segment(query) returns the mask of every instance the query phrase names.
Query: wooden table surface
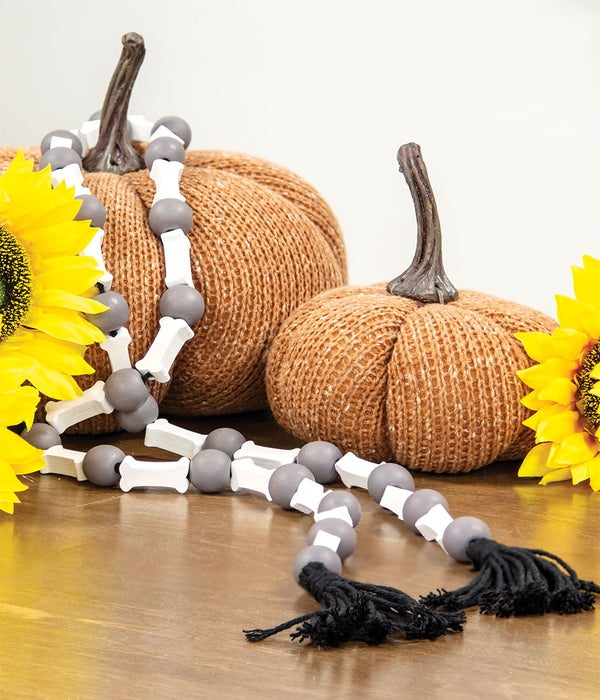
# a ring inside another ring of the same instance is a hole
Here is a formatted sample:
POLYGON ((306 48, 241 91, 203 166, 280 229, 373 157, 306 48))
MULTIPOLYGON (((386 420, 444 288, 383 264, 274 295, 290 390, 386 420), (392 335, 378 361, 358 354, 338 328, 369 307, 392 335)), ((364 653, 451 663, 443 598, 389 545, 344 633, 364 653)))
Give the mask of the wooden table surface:
MULTIPOLYGON (((293 559, 305 543, 310 517, 277 508, 254 495, 201 495, 192 489, 185 495, 151 490, 123 493, 117 489, 101 489, 63 477, 34 475, 14 517, 0 518, 0 698, 264 698, 279 697, 350 698, 600 698, 600 611, 572 615, 500 620, 469 611, 465 631, 430 642, 398 639, 373 648, 357 643, 326 651, 290 640, 286 633, 254 645, 246 641, 242 629, 276 624, 316 608, 316 603, 294 583, 290 570, 293 559)), ((487 521, 495 538, 507 544, 545 548, 567 559, 583 578, 600 580, 600 494, 564 483, 543 487, 515 476, 516 466, 504 463, 462 477, 416 475, 417 486, 439 489, 448 499, 453 515, 477 515, 487 521)), ((415 596, 439 587, 454 588, 470 580, 469 567, 450 561, 438 546, 410 533, 398 519, 358 491, 363 510, 357 550, 344 567, 346 577, 395 586, 415 596)), ((221 425, 235 426, 256 442, 288 448, 299 444, 277 427, 266 412, 244 416, 176 422, 203 433, 221 425)), ((136 436, 118 436, 118 445, 142 458, 152 453, 136 436)), ((82 449, 98 439, 68 438, 69 446, 82 449)))

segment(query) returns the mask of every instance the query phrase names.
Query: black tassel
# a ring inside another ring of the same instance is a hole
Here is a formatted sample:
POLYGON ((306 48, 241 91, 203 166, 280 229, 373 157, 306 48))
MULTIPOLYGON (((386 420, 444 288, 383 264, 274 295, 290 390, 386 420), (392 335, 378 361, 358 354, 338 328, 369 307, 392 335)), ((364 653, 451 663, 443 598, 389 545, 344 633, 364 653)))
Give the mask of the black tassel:
POLYGON ((552 612, 563 614, 571 614, 594 609, 594 594, 600 594, 600 587, 591 581, 580 580, 574 570, 565 562, 557 556, 545 551, 506 546, 489 539, 479 538, 468 543, 466 553, 473 565, 473 570, 479 572, 469 584, 453 591, 440 590, 421 598, 421 602, 435 609, 453 611, 479 605, 481 613, 503 617, 533 615, 541 615, 552 612))
POLYGON ((438 612, 424 605, 397 589, 352 581, 335 574, 319 562, 309 562, 300 572, 299 583, 322 605, 320 609, 288 621, 270 629, 243 630, 250 642, 260 641, 281 631, 297 627, 290 635, 292 639, 301 642, 308 639, 320 648, 337 647, 348 641, 361 641, 371 645, 379 644, 392 635, 402 633, 408 639, 434 639, 449 632, 460 632, 465 618, 464 612, 438 612))

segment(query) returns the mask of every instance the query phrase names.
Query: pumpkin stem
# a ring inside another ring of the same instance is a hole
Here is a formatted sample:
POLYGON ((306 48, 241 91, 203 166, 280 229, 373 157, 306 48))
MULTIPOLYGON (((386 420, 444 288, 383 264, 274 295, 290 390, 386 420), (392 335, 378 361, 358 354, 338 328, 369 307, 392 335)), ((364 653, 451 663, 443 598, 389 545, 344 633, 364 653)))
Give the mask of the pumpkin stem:
POLYGON ((129 141, 127 131, 127 113, 132 89, 145 55, 145 49, 143 37, 131 31, 122 37, 123 48, 109 85, 102 107, 98 143, 83 160, 84 168, 91 172, 106 172, 122 174, 139 170, 144 167, 144 161, 129 141))
POLYGON ((422 158, 420 146, 414 143, 401 145, 397 157, 400 171, 404 176, 411 192, 416 212, 418 230, 417 247, 412 263, 406 271, 388 283, 387 290, 392 294, 409 298, 426 303, 447 303, 458 299, 458 292, 449 280, 444 270, 442 259, 441 229, 435 200, 424 162, 422 158))

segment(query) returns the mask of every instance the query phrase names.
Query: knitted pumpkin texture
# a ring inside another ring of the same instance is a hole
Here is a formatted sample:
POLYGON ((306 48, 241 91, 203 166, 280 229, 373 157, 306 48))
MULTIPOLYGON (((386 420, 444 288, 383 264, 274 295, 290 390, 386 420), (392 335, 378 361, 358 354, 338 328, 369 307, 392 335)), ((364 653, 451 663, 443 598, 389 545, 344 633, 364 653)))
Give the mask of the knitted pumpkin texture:
POLYGON ((496 460, 521 459, 533 445, 532 431, 521 424, 531 414, 520 402, 526 390, 514 373, 532 363, 514 334, 520 330, 550 332, 556 325, 552 319, 531 308, 474 291, 456 291, 445 275, 441 257, 441 237, 437 210, 419 147, 409 143, 399 150, 398 160, 414 198, 419 230, 418 248, 410 269, 388 284, 339 288, 324 292, 297 309, 283 325, 271 347, 267 370, 267 390, 272 411, 281 425, 302 440, 328 440, 369 460, 394 461, 419 470, 456 473, 477 469, 496 460))
MULTIPOLYGON (((317 293, 346 282, 346 264, 344 244, 336 218, 315 189, 291 171, 261 159, 239 154, 211 150, 187 152, 180 190, 193 212, 193 225, 189 235, 193 283, 207 303, 205 314, 195 327, 195 337, 185 345, 172 369, 170 384, 149 383, 149 387, 164 413, 191 415, 208 415, 256 409, 267 405, 264 378, 267 352, 278 328, 294 309, 317 293)), ((115 276, 111 288, 123 295, 130 305, 129 330, 132 340, 129 350, 133 362, 144 356, 159 327, 159 300, 165 289, 165 264, 161 240, 150 229, 148 215, 156 189, 147 169, 121 174, 106 172, 84 172, 84 185, 103 202, 107 213, 103 251, 107 269, 115 276)), ((95 346, 85 355, 97 374, 79 379, 83 389, 111 374, 106 352, 95 346)), ((114 125, 103 122, 127 113, 114 93, 112 103, 107 93, 99 134, 115 132, 114 125)), ((84 433, 117 430, 117 421, 112 415, 102 415, 81 423, 75 430, 84 433)), ((0 171, 5 169, 18 150, 0 147, 0 171)), ((121 79, 121 90, 130 89, 138 69, 121 79)), ((38 162, 41 154, 37 148, 25 148, 24 154, 38 162)), ((144 144, 135 144, 143 154, 144 144)))

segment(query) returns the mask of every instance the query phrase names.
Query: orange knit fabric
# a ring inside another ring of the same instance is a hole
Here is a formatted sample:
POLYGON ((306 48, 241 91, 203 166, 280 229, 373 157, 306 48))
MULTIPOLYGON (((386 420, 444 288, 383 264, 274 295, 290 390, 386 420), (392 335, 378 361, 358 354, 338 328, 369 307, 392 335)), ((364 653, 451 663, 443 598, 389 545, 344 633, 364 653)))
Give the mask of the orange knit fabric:
POLYGON ((422 303, 389 294, 383 284, 363 287, 344 287, 324 292, 297 309, 285 323, 273 343, 267 367, 267 393, 275 417, 287 430, 303 440, 328 440, 369 460, 393 460, 415 469, 440 472, 464 472, 479 468, 497 459, 520 459, 533 445, 533 432, 521 425, 529 413, 520 402, 527 390, 514 373, 532 363, 513 334, 518 331, 550 331, 557 325, 550 318, 530 308, 477 292, 461 291, 457 301, 444 305, 422 303))
MULTIPOLYGON (((260 159, 233 153, 207 151, 188 152, 180 187, 195 215, 190 235, 193 282, 206 301, 206 313, 195 329, 197 335, 185 345, 173 368, 170 386, 150 382, 150 390, 166 413, 207 415, 256 409, 266 405, 264 378, 267 351, 280 325, 295 308, 319 292, 346 282, 346 259, 342 236, 334 215, 315 189, 290 171, 260 159)), ((107 212, 103 248, 107 268, 114 274, 113 288, 128 300, 132 316, 128 325, 132 339, 130 354, 134 362, 142 357, 157 333, 159 317, 158 303, 164 288, 164 259, 161 242, 149 228, 148 215, 155 189, 147 169, 122 176, 102 173, 85 174, 85 185, 104 202, 107 212)), ((97 370, 96 375, 80 378, 83 389, 111 373, 105 352, 92 347, 85 356, 97 370)), ((98 416, 75 427, 76 432, 103 432, 118 429, 114 416, 98 416)), ((0 148, 0 171, 4 170, 17 149, 0 148)), ((39 149, 24 149, 25 155, 39 161, 39 149)))

